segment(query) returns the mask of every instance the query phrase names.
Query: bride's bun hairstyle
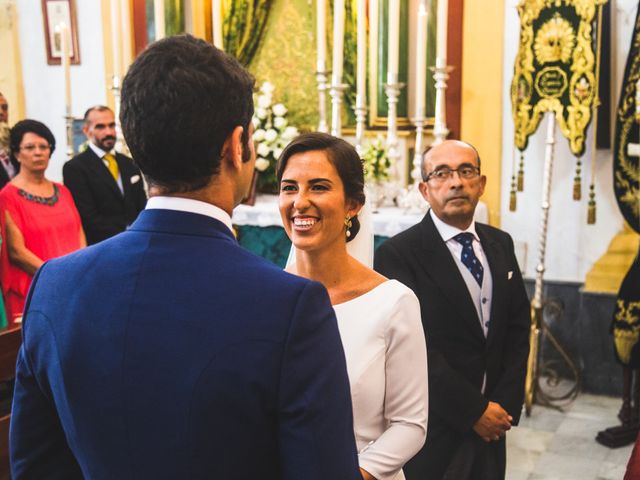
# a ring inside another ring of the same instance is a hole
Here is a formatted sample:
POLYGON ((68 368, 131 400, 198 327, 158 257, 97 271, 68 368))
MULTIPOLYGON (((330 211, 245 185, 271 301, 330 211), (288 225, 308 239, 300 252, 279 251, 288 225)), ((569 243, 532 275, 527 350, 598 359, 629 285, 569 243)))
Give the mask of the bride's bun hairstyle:
MULTIPOLYGON (((293 155, 313 151, 324 151, 328 159, 336 169, 344 187, 345 199, 354 201, 360 205, 364 205, 365 201, 363 164, 355 148, 344 140, 325 133, 313 132, 300 135, 285 147, 278 160, 276 171, 278 183, 280 183, 288 161, 293 155)), ((351 220, 350 236, 346 238, 347 242, 353 240, 360 229, 360 224, 356 214, 351 220)))

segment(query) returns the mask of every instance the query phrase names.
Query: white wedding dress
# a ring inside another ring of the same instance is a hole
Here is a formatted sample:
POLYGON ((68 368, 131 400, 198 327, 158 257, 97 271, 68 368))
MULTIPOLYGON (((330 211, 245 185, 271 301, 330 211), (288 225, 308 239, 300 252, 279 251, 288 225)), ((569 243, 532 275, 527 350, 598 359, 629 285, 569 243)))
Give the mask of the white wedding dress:
POLYGON ((425 440, 428 408, 428 394, 426 350, 418 300, 411 290, 396 280, 388 280, 368 292, 345 303, 334 305, 346 358, 353 408, 355 437, 359 454, 359 465, 379 480, 403 480, 402 466, 420 450, 425 440))

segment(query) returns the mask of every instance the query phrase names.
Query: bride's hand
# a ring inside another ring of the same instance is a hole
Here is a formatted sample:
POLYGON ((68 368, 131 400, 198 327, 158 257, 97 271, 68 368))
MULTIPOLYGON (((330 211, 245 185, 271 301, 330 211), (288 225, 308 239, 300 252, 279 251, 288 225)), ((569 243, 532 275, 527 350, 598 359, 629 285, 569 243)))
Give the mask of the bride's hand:
POLYGON ((371 474, 362 468, 360 468, 360 472, 362 476, 363 480, 377 480, 371 474))

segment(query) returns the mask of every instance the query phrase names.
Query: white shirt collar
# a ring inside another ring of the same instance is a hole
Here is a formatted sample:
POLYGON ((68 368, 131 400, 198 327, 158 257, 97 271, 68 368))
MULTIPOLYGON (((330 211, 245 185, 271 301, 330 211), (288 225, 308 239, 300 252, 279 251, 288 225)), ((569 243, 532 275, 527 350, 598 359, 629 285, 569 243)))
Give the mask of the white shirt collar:
POLYGON ((197 200, 179 197, 165 196, 153 196, 148 199, 145 209, 163 209, 194 213, 211 217, 225 224, 233 234, 232 220, 228 213, 215 205, 197 200))
POLYGON ((88 144, 89 148, 101 159, 108 153, 112 153, 103 150, 94 144, 93 142, 89 141, 88 144))
POLYGON ((456 227, 450 225, 441 220, 435 213, 431 208, 429 212, 436 228, 443 240, 443 241, 447 242, 457 235, 464 232, 472 233, 476 241, 480 241, 475 228, 475 220, 473 220, 467 229, 463 230, 456 227))

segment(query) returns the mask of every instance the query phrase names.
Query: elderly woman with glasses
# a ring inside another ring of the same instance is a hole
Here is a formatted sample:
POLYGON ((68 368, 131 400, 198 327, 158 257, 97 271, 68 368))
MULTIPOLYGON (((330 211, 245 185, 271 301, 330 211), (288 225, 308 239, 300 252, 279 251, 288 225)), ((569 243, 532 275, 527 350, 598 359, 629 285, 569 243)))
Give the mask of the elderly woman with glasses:
POLYGON ((19 172, 0 192, 0 222, 3 240, 1 274, 2 288, 6 304, 9 326, 21 317, 26 297, 33 275, 42 264, 49 259, 64 255, 85 246, 86 242, 79 215, 69 191, 62 184, 51 181, 44 176, 55 147, 55 139, 49 128, 42 123, 34 120, 24 120, 17 123, 10 131, 10 153, 20 166, 19 172))

